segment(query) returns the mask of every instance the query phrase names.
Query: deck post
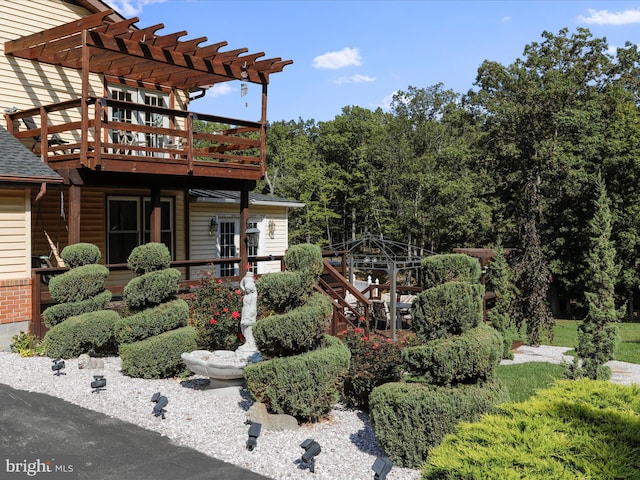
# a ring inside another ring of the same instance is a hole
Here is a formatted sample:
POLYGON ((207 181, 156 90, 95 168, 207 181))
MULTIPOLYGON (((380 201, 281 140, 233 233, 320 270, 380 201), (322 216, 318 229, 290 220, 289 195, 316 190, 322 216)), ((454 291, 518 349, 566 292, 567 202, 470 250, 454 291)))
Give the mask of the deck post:
POLYGON ((248 260, 248 252, 246 234, 247 227, 249 219, 249 191, 247 187, 243 185, 240 195, 240 226, 239 230, 240 234, 240 259, 241 257, 239 277, 242 277, 247 270, 248 260))

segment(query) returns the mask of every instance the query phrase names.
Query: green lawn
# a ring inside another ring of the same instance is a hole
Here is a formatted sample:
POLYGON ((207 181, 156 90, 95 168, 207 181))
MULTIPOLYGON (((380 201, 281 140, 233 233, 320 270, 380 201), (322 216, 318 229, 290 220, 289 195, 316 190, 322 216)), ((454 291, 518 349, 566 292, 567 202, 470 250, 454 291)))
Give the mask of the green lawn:
POLYGON ((520 402, 528 399, 538 390, 548 388, 557 380, 563 378, 563 373, 565 368, 563 365, 540 362, 532 362, 528 363, 507 365, 499 365, 496 369, 496 373, 502 381, 509 393, 512 402, 520 402))

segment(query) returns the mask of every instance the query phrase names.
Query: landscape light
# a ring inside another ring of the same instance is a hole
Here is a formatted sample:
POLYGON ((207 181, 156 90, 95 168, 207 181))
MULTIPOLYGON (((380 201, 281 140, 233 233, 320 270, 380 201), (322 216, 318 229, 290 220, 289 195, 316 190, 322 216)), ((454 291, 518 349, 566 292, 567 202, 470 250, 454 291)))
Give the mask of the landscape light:
POLYGON ((249 437, 246 444, 246 449, 252 452, 257 445, 257 439, 261 432, 261 423, 251 423, 248 433, 249 437))
POLYGON ((62 374, 64 374, 60 371, 65 368, 65 362, 60 358, 58 358, 53 360, 53 364, 50 368, 56 373, 54 374, 58 376, 62 374))
POLYGON ((153 407, 153 414, 157 417, 161 416, 162 419, 165 419, 165 412, 164 408, 168 404, 168 400, 166 396, 161 396, 160 392, 156 392, 152 397, 151 401, 157 404, 153 407))
POLYGON ((311 439, 307 439, 300 445, 305 451, 301 458, 304 463, 310 464, 310 472, 315 474, 315 457, 321 453, 321 448, 319 444, 315 441, 311 439))
POLYGON ((385 480, 393 465, 391 460, 387 457, 381 456, 382 457, 377 457, 373 464, 372 469, 374 472, 374 480, 385 480))
POLYGON ((105 379, 103 375, 94 375, 94 379, 91 383, 90 385, 92 389, 92 393, 96 393, 100 391, 105 390, 107 380, 105 379))

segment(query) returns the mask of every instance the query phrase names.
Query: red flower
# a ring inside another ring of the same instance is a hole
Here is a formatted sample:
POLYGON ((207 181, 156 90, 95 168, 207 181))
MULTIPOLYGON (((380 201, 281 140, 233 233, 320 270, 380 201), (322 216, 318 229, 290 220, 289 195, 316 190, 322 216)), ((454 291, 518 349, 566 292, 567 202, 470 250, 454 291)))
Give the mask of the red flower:
POLYGON ((244 341, 245 339, 244 335, 241 333, 238 334, 238 338, 240 341, 244 341))
POLYGON ((343 335, 344 335, 348 334, 348 330, 344 330, 340 333, 343 335))
POLYGON ((224 313, 228 313, 229 312, 228 308, 225 307, 223 310, 224 313))
POLYGON ((364 322, 365 321, 365 317, 364 316, 360 316, 359 319, 360 322, 364 322))
POLYGON ((217 282, 218 284, 222 284, 223 282, 223 280, 222 279, 218 279, 217 282))
POLYGON ((246 264, 245 267, 246 270, 248 271, 251 267, 251 265, 250 264, 246 264))
POLYGON ((364 336, 363 339, 364 341, 368 341, 370 339, 366 336, 364 336))
POLYGON ((194 285, 192 284, 190 284, 189 288, 192 289, 194 289, 194 285))
POLYGON ((240 317, 240 313, 237 311, 233 311, 231 315, 232 318, 235 319, 239 318, 240 317))
POLYGON ((392 339, 391 338, 387 338, 386 341, 387 343, 391 343, 392 341, 392 339))
POLYGON ((357 333, 362 333, 363 331, 364 330, 360 327, 357 327, 353 330, 357 333))
POLYGON ((211 318, 209 322, 212 325, 216 324, 217 322, 215 318, 211 318))
POLYGON ((240 295, 242 293, 241 290, 237 289, 233 292, 237 295, 240 295))

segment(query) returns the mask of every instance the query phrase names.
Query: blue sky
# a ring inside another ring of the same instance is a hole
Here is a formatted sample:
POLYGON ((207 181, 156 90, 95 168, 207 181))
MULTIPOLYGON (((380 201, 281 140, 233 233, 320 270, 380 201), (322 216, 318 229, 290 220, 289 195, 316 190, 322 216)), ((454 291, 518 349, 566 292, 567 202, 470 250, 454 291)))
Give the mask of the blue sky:
MULTIPOLYGON (((411 86, 425 88, 440 82, 447 88, 463 94, 472 88, 479 65, 486 59, 508 65, 520 57, 526 44, 540 41, 544 30, 557 34, 565 26, 572 32, 579 27, 588 28, 596 38, 605 37, 611 48, 622 46, 627 40, 640 46, 640 1, 552 1, 496 1, 376 0, 340 1, 158 0, 105 0, 126 17, 139 17, 138 28, 162 23, 165 27, 156 34, 163 35, 184 30, 189 33, 180 40, 206 36, 208 40, 203 45, 225 41, 229 44, 220 51, 248 47, 250 53, 265 52, 263 59, 279 57, 295 61, 281 72, 272 76, 268 91, 268 117, 270 121, 303 119, 321 121, 333 120, 348 105, 386 109, 393 93, 411 86)), ((248 94, 241 98, 239 82, 229 82, 220 88, 211 89, 205 97, 194 102, 191 110, 256 121, 260 116, 260 86, 250 84, 248 94)))

